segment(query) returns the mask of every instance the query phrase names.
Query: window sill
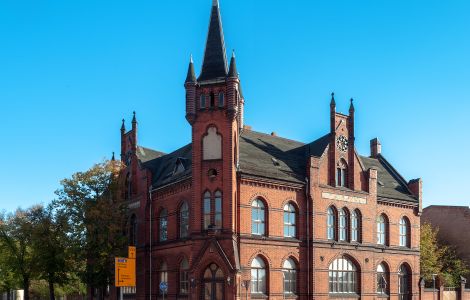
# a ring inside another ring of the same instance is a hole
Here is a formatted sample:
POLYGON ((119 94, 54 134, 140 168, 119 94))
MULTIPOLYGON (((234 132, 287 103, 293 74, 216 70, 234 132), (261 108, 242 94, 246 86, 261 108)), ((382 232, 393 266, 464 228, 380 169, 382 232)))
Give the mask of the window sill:
POLYGON ((251 299, 267 299, 269 298, 268 295, 263 294, 259 293, 251 293, 251 299))
POLYGON ((379 294, 378 293, 377 298, 384 299, 388 299, 391 297, 389 295, 385 294, 379 294))
POLYGON ((285 293, 283 298, 286 299, 297 299, 298 297, 298 295, 291 293, 285 293))
POLYGON ((351 293, 329 293, 329 297, 332 298, 360 298, 360 295, 351 293))

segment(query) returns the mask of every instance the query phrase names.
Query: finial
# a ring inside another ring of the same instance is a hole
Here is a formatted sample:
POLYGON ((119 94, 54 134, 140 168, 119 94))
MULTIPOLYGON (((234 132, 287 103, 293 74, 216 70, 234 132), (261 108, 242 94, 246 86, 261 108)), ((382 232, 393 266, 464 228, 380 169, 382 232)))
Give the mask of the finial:
POLYGON ((111 161, 115 161, 115 153, 113 150, 112 155, 111 161))
POLYGON ((218 8, 219 4, 219 1, 217 0, 213 0, 212 2, 212 6, 217 6, 218 8))
POLYGON ((190 62, 192 65, 193 61, 193 57, 191 53, 190 55, 190 62))
POLYGON ((235 58, 235 51, 236 50, 232 49, 232 58, 235 58))
POLYGON ((332 92, 331 95, 331 99, 330 106, 334 106, 335 104, 334 92, 332 92))
POLYGON ((125 119, 122 119, 122 123, 121 130, 124 131, 125 131, 125 119))
POLYGON ((137 112, 133 111, 133 118, 132 123, 136 123, 137 122, 136 119, 136 113, 137 112))
POLYGON ((354 106, 353 101, 354 101, 352 97, 350 100, 350 109, 348 110, 353 111, 354 111, 354 106))

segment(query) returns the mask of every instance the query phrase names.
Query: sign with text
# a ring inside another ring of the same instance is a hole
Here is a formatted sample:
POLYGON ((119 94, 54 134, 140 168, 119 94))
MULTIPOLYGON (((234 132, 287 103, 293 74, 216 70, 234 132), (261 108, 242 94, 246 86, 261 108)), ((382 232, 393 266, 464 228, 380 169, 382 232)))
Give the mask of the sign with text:
POLYGON ((119 257, 115 257, 115 287, 136 287, 136 268, 135 264, 136 260, 134 259, 125 258, 119 257))

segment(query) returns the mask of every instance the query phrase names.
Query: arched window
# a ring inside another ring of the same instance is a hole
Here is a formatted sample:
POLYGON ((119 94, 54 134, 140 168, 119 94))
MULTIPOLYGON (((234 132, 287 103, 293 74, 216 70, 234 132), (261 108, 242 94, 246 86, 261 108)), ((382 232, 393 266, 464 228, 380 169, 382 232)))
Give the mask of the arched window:
POLYGON ((358 210, 354 210, 351 214, 351 242, 359 242, 360 240, 360 229, 361 215, 359 211, 358 210))
POLYGON ((382 263, 377 266, 377 293, 380 295, 388 295, 389 293, 389 274, 388 269, 384 263, 382 263))
POLYGON ((131 177, 130 173, 131 172, 127 173, 125 181, 125 200, 129 200, 131 199, 132 191, 131 177))
POLYGON ((381 214, 377 219, 377 244, 382 245, 387 245, 388 226, 388 222, 386 216, 383 214, 381 214))
POLYGON ((265 208, 264 204, 261 200, 257 199, 252 202, 251 208, 252 206, 252 234, 259 235, 265 235, 265 208))
POLYGON ((293 295, 297 294, 297 276, 296 265, 294 261, 290 258, 286 260, 285 260, 283 264, 283 279, 284 293, 287 294, 293 294, 293 295))
POLYGON ((257 257, 252 261, 251 268, 251 293, 256 294, 266 294, 266 271, 265 264, 262 258, 261 257, 257 257))
POLYGON ((184 202, 180 208, 179 218, 180 224, 180 238, 184 238, 188 237, 189 233, 189 207, 187 203, 188 202, 184 202))
POLYGON ((411 299, 411 284, 410 286, 411 278, 411 273, 408 267, 404 264, 403 263, 400 267, 398 274, 398 285, 399 299, 402 300, 406 300, 411 299))
POLYGON ((219 107, 223 107, 224 105, 224 93, 222 92, 220 92, 218 96, 218 105, 219 107))
POLYGON ((402 247, 410 247, 410 224, 408 218, 404 217, 403 216, 400 220, 399 225, 399 245, 402 247))
POLYGON ((188 274, 189 266, 188 260, 185 258, 181 261, 180 266, 179 275, 179 294, 182 295, 187 295, 189 291, 189 278, 188 274))
MULTIPOLYGON (((163 262, 160 267, 159 273, 160 273, 159 279, 159 283, 165 282, 168 283, 168 268, 166 262, 163 262)), ((160 290, 159 288, 160 294, 164 294, 163 293, 161 289, 160 290)), ((166 291, 165 294, 167 293, 166 291)))
POLYGON ((359 275, 356 267, 352 261, 345 257, 344 257, 333 260, 329 267, 329 294, 359 294, 358 287, 358 281, 359 275))
POLYGON ((204 294, 203 299, 224 299, 224 288, 225 280, 223 272, 216 264, 212 264, 205 270, 203 279, 204 289, 204 294))
POLYGON ((166 209, 164 209, 160 212, 159 219, 159 240, 162 241, 167 241, 168 237, 168 213, 166 209))
POLYGON ((204 225, 204 229, 208 229, 211 224, 211 196, 210 192, 206 191, 204 195, 203 204, 204 225))
POLYGON ((222 228, 222 194, 220 191, 216 191, 215 194, 215 207, 214 220, 215 228, 222 228))
POLYGON ((336 212, 334 208, 333 207, 329 207, 327 211, 327 238, 330 240, 335 240, 336 230, 336 212))
POLYGON ((136 216, 137 215, 133 214, 130 220, 130 228, 129 233, 130 233, 129 237, 129 241, 131 246, 136 246, 137 242, 137 225, 136 216))
POLYGON ((348 225, 347 218, 347 214, 345 210, 346 209, 340 209, 339 212, 339 241, 347 241, 347 234, 348 230, 347 229, 348 225))
POLYGON ((343 159, 342 159, 337 163, 336 185, 340 187, 347 187, 347 174, 348 176, 347 164, 345 160, 343 159))
POLYGON ((294 206, 290 203, 289 203, 284 206, 284 219, 283 217, 284 223, 284 237, 296 237, 296 212, 294 206))
POLYGON ((202 94, 200 96, 200 108, 203 109, 204 109, 206 105, 206 101, 205 96, 206 95, 202 94))

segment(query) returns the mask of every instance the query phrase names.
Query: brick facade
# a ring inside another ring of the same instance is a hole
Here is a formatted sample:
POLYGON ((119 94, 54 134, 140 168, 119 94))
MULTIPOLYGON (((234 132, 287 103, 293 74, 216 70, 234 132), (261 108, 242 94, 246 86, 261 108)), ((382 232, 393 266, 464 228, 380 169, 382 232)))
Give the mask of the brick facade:
POLYGON ((123 123, 121 134, 121 159, 128 166, 123 172, 132 215, 136 216, 137 224, 129 231, 137 233, 137 293, 135 297, 139 299, 155 299, 163 297, 158 287, 161 280, 167 281, 169 286, 165 299, 250 299, 259 298, 280 299, 291 298, 306 299, 351 298, 377 299, 377 266, 382 263, 387 270, 386 289, 390 298, 397 299, 399 292, 399 269, 405 265, 410 274, 408 284, 410 293, 402 298, 419 299, 419 239, 421 196, 421 180, 406 182, 381 155, 377 140, 371 142, 371 157, 360 156, 355 150, 354 109, 352 102, 348 115, 336 113, 334 96, 331 102, 331 130, 327 135, 309 144, 305 144, 255 132, 243 124, 244 98, 233 55, 229 68, 226 62, 218 3, 214 0, 203 69, 205 80, 195 79, 194 68, 191 60, 185 85, 186 93, 186 117, 192 128, 191 144, 166 155, 137 145, 137 122, 134 117, 132 129, 127 133, 123 123), (343 258, 355 267, 354 293, 332 293, 328 270, 335 260, 343 258), (258 257, 264 265, 266 287, 264 293, 252 293, 254 262, 258 257), (252 204, 257 199, 264 205, 264 234, 254 234, 252 229, 254 215, 252 204), (284 280, 284 263, 289 259, 295 263, 295 293, 285 293, 284 280), (385 245, 377 244, 377 219, 382 214, 386 220, 385 245), (189 235, 182 236, 182 225, 184 217, 180 212, 185 202, 189 207, 189 235), (399 222, 404 217, 409 221, 406 234, 407 245, 400 246, 399 222), (328 208, 334 211, 334 237, 328 239, 328 208), (352 239, 352 212, 358 217, 357 242, 352 239), (204 226, 205 194, 210 195, 207 201, 209 226, 204 226), (341 209, 345 214, 345 240, 341 239, 341 209), (221 222, 218 226, 217 195, 218 191, 221 195, 221 222), (213 65, 221 60, 225 65, 215 69, 213 65), (210 151, 211 159, 204 159, 204 151, 210 151), (188 261, 188 270, 181 270, 182 263, 188 261), (223 78, 215 73, 225 69, 223 78), (286 210, 293 208, 291 220, 286 210), (221 50, 223 57, 214 60, 221 50), (340 168, 345 176, 339 176, 340 168))

